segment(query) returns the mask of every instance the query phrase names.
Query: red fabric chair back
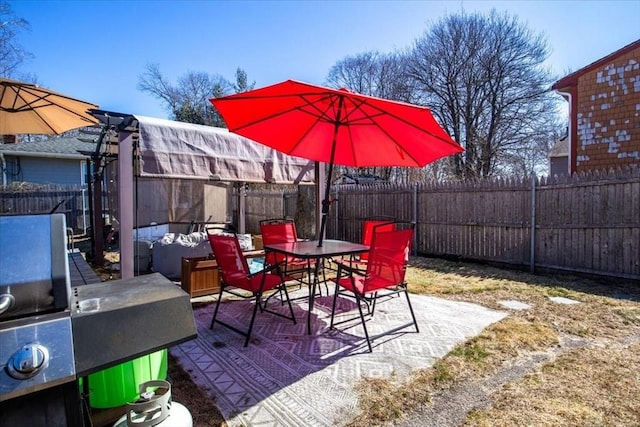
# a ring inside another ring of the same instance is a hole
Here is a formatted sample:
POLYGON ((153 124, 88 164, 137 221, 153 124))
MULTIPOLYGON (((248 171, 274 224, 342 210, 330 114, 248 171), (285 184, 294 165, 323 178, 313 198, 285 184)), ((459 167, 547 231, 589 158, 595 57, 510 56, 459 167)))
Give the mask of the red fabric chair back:
POLYGON ((247 290, 252 290, 249 279, 250 271, 246 259, 243 255, 238 239, 236 237, 222 234, 208 234, 208 238, 223 281, 229 285, 247 290))
MULTIPOLYGON (((378 232, 388 231, 392 231, 396 228, 394 223, 387 220, 366 219, 363 224, 362 239, 362 244, 367 245, 371 245, 374 229, 378 232)), ((360 255, 360 260, 369 260, 369 254, 365 252, 360 255)))
MULTIPOLYGON (((273 244, 294 242, 298 240, 295 222, 291 220, 268 220, 260 224, 261 233, 263 241, 263 244, 273 244)), ((266 253, 266 262, 269 264, 275 264, 283 262, 285 260, 285 256, 281 254, 271 253, 266 253)))
POLYGON ((271 244, 293 242, 297 241, 297 233, 294 221, 284 221, 277 223, 269 223, 261 224, 260 228, 264 243, 271 244))
POLYGON ((390 287, 404 282, 414 231, 412 227, 408 229, 386 231, 374 230, 369 253, 369 259, 364 284, 364 293, 373 292, 379 289, 390 287))

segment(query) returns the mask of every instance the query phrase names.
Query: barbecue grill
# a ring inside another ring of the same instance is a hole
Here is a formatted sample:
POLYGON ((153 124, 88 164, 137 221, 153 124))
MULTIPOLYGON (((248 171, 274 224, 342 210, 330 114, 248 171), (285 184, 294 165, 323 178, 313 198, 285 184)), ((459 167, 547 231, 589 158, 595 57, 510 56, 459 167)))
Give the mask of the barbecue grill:
POLYGON ((77 379, 154 351, 195 338, 196 332, 189 295, 158 273, 128 279, 89 284, 71 283, 66 238, 66 227, 64 214, 0 216, 0 410, 2 425, 57 426, 84 426, 87 419, 77 379))

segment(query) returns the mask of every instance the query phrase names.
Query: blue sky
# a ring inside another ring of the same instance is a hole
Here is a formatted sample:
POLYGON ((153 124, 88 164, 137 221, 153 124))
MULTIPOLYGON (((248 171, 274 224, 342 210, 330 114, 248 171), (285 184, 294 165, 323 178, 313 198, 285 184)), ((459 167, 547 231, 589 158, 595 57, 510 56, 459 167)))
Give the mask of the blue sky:
POLYGON ((548 64, 559 77, 583 67, 640 38, 640 0, 606 1, 579 0, 569 1, 363 1, 124 1, 50 1, 19 0, 10 2, 15 14, 29 22, 32 30, 20 32, 18 40, 35 57, 20 70, 35 74, 43 86, 94 103, 107 110, 164 118, 168 115, 158 100, 136 88, 139 76, 147 63, 156 63, 172 83, 189 70, 220 75, 233 82, 236 67, 244 69, 257 88, 291 78, 322 85, 330 67, 346 56, 373 50, 387 52, 407 48, 434 23, 448 14, 460 12, 488 12, 493 8, 514 15, 531 30, 545 35, 552 51, 548 64))

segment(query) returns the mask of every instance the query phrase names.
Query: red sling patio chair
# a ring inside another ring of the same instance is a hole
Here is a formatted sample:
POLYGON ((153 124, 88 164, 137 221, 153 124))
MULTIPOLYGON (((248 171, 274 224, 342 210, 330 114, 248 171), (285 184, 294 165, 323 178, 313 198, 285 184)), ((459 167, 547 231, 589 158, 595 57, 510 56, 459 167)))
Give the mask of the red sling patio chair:
MULTIPOLYGON (((363 223, 362 239, 362 243, 366 245, 371 245, 372 240, 374 231, 378 232, 387 231, 391 231, 395 230, 395 218, 387 217, 374 217, 372 218, 366 218, 363 223)), ((366 262, 369 258, 369 252, 364 253, 360 254, 359 259, 366 262)))
MULTIPOLYGON (((272 219, 262 220, 259 222, 263 243, 267 245, 269 244, 288 243, 297 241, 298 239, 295 223, 293 220, 278 218, 280 219, 272 219)), ((271 252, 265 254, 265 260, 266 264, 279 264, 284 262, 283 268, 287 271, 292 272, 306 271, 306 262, 303 260, 296 259, 279 254, 271 252)))
MULTIPOLYGON (((373 217, 365 218, 362 229, 361 243, 370 246, 372 240, 374 229, 377 231, 391 231, 395 230, 395 226, 396 218, 385 216, 377 216, 373 217)), ((350 267, 356 268, 362 270, 366 270, 366 265, 369 258, 369 252, 365 252, 356 256, 352 256, 347 259, 344 258, 333 261, 337 263, 348 263, 350 267)))
POLYGON ((208 238, 221 275, 221 285, 210 327, 211 330, 216 322, 246 337, 244 347, 248 345, 257 312, 260 307, 261 312, 265 311, 296 322, 291 303, 286 289, 285 282, 291 279, 281 274, 278 263, 256 273, 251 274, 246 259, 243 254, 237 237, 233 234, 208 234, 208 238), (224 291, 237 297, 248 299, 255 299, 252 315, 247 332, 216 319, 224 291), (266 291, 281 291, 289 307, 290 316, 267 309, 262 303, 262 296, 266 291))
POLYGON ((397 331, 411 325, 415 326, 416 332, 419 330, 409 297, 405 276, 415 225, 414 223, 393 222, 395 229, 391 230, 379 231, 380 228, 385 227, 388 223, 378 225, 374 228, 365 271, 350 267, 347 262, 339 264, 336 278, 332 279, 336 284, 332 308, 330 328, 334 330, 334 326, 354 320, 350 318, 339 322, 334 321, 338 295, 355 298, 369 350, 372 353, 371 341, 367 329, 362 304, 367 304, 367 316, 373 317, 377 299, 387 298, 401 293, 405 294, 411 316, 412 322, 393 329, 397 331))
MULTIPOLYGON (((297 229, 293 220, 281 218, 261 220, 259 224, 264 245, 283 243, 289 243, 298 241, 297 229)), ((311 260, 301 259, 272 252, 265 253, 265 265, 280 264, 284 275, 292 277, 300 283, 306 283, 301 279, 305 276, 308 276, 308 280, 312 280, 310 276, 312 271, 315 267, 315 260, 311 260)))

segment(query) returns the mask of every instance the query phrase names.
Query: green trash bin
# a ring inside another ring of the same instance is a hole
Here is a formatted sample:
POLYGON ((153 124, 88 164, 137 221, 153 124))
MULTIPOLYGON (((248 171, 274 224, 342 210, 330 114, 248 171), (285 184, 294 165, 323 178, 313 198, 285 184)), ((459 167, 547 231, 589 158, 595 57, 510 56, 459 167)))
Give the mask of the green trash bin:
POLYGON ((164 349, 89 375, 88 377, 89 403, 92 408, 110 408, 122 406, 139 398, 138 388, 139 384, 153 380, 165 380, 167 376, 168 350, 164 349))

